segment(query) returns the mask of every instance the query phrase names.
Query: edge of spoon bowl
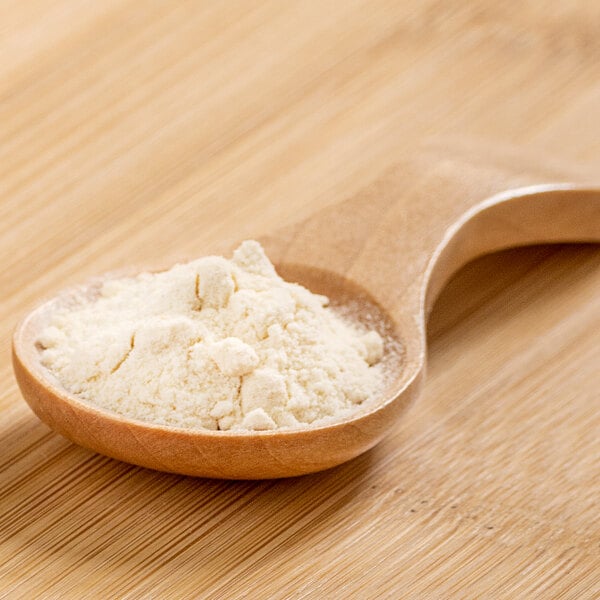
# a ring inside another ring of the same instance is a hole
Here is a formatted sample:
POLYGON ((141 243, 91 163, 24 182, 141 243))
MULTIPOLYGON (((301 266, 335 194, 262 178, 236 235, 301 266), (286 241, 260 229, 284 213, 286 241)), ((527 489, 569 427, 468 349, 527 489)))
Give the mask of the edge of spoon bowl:
MULTIPOLYGON (((15 375, 23 396, 35 414, 52 429, 77 444, 113 458, 148 468, 187 475, 231 479, 259 479, 295 476, 323 470, 345 462, 368 450, 381 440, 418 393, 422 370, 418 362, 411 372, 403 362, 397 379, 391 383, 383 400, 355 416, 333 423, 295 430, 280 430, 257 432, 237 432, 198 430, 160 425, 128 418, 95 406, 66 391, 48 370, 39 362, 39 351, 35 343, 38 332, 57 302, 86 286, 77 286, 66 290, 39 305, 20 321, 13 335, 12 356, 15 375)), ((332 289, 325 289, 315 281, 330 283, 334 279, 338 285, 342 277, 331 273, 312 271, 312 279, 296 265, 275 265, 288 281, 291 273, 301 274, 295 280, 317 293, 326 293, 333 298, 332 289)), ((342 297, 357 293, 376 305, 371 295, 349 280, 344 280, 342 297)), ((387 320, 385 333, 399 339, 398 331, 385 314, 387 320)), ((89 285, 97 284, 102 278, 95 277, 89 285)), ((114 277, 117 271, 107 275, 114 277)))

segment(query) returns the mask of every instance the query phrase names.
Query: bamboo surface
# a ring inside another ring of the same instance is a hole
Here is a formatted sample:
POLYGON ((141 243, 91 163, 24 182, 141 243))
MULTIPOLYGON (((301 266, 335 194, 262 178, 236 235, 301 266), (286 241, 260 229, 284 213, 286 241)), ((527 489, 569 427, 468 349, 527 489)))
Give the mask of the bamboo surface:
POLYGON ((0 598, 599 598, 600 594, 600 249, 596 246, 548 246, 509 251, 478 260, 462 270, 443 292, 430 318, 428 379, 422 396, 386 440, 365 455, 332 470, 302 478, 259 482, 228 482, 167 475, 117 462, 73 445, 41 424, 19 396, 9 359, 10 335, 19 317, 40 298, 94 274, 136 263, 153 264, 198 255, 209 245, 268 233, 357 192, 394 162, 394 156, 433 134, 478 136, 600 170, 600 6, 597 2, 460 0, 317 2, 138 2, 119 0, 29 0, 0 3, 0 316, 0 357, 0 598))

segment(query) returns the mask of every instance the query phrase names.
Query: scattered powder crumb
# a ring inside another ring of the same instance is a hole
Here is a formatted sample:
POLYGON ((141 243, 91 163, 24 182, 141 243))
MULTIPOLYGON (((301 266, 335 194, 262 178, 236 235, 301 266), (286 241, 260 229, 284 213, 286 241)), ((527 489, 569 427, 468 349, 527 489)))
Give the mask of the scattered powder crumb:
POLYGON ((383 341, 376 331, 365 331, 338 316, 327 306, 328 299, 280 278, 258 242, 246 241, 235 251, 231 260, 211 255, 160 273, 106 281, 93 301, 82 297, 57 311, 38 339, 42 361, 68 391, 91 403, 130 418, 170 426, 216 430, 253 430, 292 429, 322 424, 350 416, 382 395, 384 380, 382 367, 383 341))

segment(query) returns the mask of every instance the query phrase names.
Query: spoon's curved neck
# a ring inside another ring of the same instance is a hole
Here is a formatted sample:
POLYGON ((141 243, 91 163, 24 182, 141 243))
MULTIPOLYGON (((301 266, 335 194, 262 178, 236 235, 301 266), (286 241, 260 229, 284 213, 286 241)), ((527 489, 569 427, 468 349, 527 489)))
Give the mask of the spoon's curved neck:
POLYGON ((470 143, 455 145, 437 144, 424 148, 400 161, 382 177, 352 198, 318 213, 311 218, 277 234, 267 241, 267 250, 276 262, 298 263, 334 271, 352 279, 364 287, 399 321, 413 320, 429 308, 448 277, 469 260, 478 255, 510 246, 561 241, 600 241, 600 187, 566 185, 559 182, 591 182, 595 173, 544 163, 523 153, 470 143))
POLYGON ((425 312, 429 313, 441 289, 455 271, 477 256, 511 247, 548 243, 589 242, 600 242, 600 187, 569 183, 565 183, 532 185, 500 192, 475 205, 450 227, 433 255, 423 281, 425 312))

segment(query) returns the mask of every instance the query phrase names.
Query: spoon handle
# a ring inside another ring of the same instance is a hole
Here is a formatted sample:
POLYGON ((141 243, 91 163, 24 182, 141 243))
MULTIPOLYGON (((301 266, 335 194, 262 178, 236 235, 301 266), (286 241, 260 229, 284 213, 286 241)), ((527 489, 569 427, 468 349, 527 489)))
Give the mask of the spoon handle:
POLYGON ((582 169, 566 169, 558 164, 546 163, 514 149, 491 148, 473 142, 430 145, 401 160, 381 177, 355 196, 320 212, 311 218, 277 234, 267 242, 267 249, 276 262, 300 263, 340 273, 362 285, 397 319, 425 315, 441 288, 454 271, 478 255, 513 246, 551 242, 600 241, 600 186, 582 183, 593 180, 594 174, 582 169))

